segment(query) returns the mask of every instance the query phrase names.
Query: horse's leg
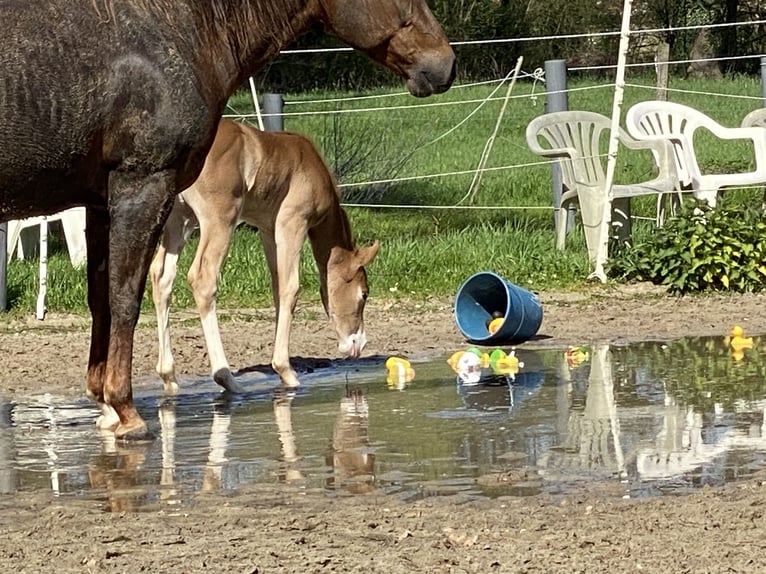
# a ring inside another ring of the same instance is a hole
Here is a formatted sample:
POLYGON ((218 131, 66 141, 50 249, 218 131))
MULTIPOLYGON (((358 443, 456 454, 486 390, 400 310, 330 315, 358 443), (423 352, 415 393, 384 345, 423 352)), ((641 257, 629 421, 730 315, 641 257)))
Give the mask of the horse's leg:
POLYGON ((178 391, 178 387, 175 373, 169 329, 169 315, 172 296, 173 283, 177 273, 177 264, 180 253, 186 241, 186 217, 181 213, 182 209, 177 200, 176 205, 165 225, 160 245, 150 267, 150 275, 152 283, 152 293, 157 319, 158 340, 159 344, 156 370, 159 376, 163 379, 165 391, 169 393, 174 393, 178 391))
POLYGON ((88 280, 88 303, 92 318, 90 349, 87 376, 87 394, 100 404, 102 413, 95 423, 99 429, 114 430, 119 424, 119 418, 116 412, 104 402, 103 388, 107 362, 111 323, 111 315, 109 303, 109 275, 108 271, 109 257, 109 217, 106 208, 88 207, 86 213, 87 274, 88 280))
POLYGON ((216 383, 229 392, 236 393, 244 392, 243 388, 234 381, 223 347, 216 312, 216 300, 219 273, 227 253, 232 233, 236 225, 236 221, 215 212, 214 206, 208 209, 203 207, 199 212, 200 238, 196 253, 188 274, 188 278, 201 320, 211 366, 212 375, 216 383))
POLYGON ((115 171, 110 174, 109 193, 110 228, 109 233, 109 301, 111 319, 108 354, 103 389, 103 401, 117 412, 119 423, 114 430, 117 438, 139 439, 148 437, 147 427, 133 404, 131 377, 134 334, 151 258, 174 200, 176 172, 168 170, 146 176, 127 171, 115 171))
POLYGON ((277 322, 272 361, 272 366, 279 376, 285 386, 294 387, 300 385, 297 375, 290 365, 289 344, 291 324, 300 285, 299 276, 301 250, 307 231, 305 221, 291 221, 282 210, 277 218, 276 229, 273 237, 265 233, 261 234, 266 257, 271 275, 277 313, 277 322))

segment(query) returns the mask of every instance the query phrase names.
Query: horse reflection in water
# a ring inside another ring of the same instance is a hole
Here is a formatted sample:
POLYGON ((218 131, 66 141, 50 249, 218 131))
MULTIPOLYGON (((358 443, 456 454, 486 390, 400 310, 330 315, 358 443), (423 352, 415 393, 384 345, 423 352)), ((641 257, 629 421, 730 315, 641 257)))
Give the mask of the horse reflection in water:
POLYGON ((293 482, 303 480, 304 476, 298 467, 299 457, 292 425, 292 403, 295 396, 294 392, 282 389, 275 391, 273 402, 274 413, 282 452, 282 458, 278 474, 280 482, 293 482))
MULTIPOLYGON (((151 486, 157 482, 150 470, 142 470, 153 442, 135 443, 116 441, 113 434, 102 432, 102 452, 91 465, 88 473, 91 487, 106 491, 106 510, 111 512, 136 511, 156 502, 150 494, 151 486)), ((202 472, 202 482, 198 490, 204 492, 217 491, 223 487, 222 474, 227 461, 226 452, 229 442, 229 431, 231 419, 231 403, 223 394, 213 402, 213 415, 208 442, 208 456, 202 472)), ((157 410, 160 426, 162 456, 159 478, 159 503, 169 505, 181 504, 179 485, 176 479, 176 429, 177 421, 175 399, 164 399, 157 410)))
POLYGON ((326 457, 327 464, 332 467, 333 473, 326 483, 329 488, 348 490, 351 494, 360 494, 372 492, 375 488, 374 479, 374 455, 369 448, 369 410, 367 400, 359 389, 347 390, 346 396, 340 401, 340 409, 335 422, 330 453, 326 457))
MULTIPOLYGON (((176 398, 165 398, 158 408, 159 414, 162 457, 159 477, 146 461, 153 443, 129 443, 115 440, 113 433, 102 433, 102 451, 91 464, 88 473, 91 488, 104 491, 106 499, 105 510, 112 512, 135 511, 158 505, 176 505, 182 503, 182 492, 176 476, 176 398), (152 487, 159 481, 160 490, 156 496, 152 487)), ((374 488, 374 457, 369 448, 369 411, 367 401, 360 390, 348 390, 340 401, 326 462, 333 472, 326 482, 326 488, 357 494, 372 492, 374 488)), ((231 442, 230 431, 232 412, 231 400, 225 395, 220 395, 214 402, 207 448, 207 459, 201 471, 201 484, 195 489, 204 492, 212 492, 227 488, 224 471, 229 461, 226 455, 231 442)), ((292 421, 292 407, 296 392, 279 388, 273 395, 272 404, 281 453, 277 474, 278 482, 289 483, 305 481, 307 477, 300 467, 301 460, 292 421)))

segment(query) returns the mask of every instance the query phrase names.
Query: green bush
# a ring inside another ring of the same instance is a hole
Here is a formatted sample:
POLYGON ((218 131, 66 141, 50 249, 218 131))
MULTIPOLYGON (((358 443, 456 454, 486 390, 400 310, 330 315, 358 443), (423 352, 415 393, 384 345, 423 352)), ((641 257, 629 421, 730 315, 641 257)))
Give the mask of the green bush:
POLYGON ((668 286, 670 292, 679 294, 708 291, 756 292, 766 288, 766 216, 759 205, 739 203, 730 206, 723 200, 715 210, 692 201, 684 205, 681 213, 640 243, 625 247, 608 263, 611 276, 629 280, 651 281, 656 284, 668 286))

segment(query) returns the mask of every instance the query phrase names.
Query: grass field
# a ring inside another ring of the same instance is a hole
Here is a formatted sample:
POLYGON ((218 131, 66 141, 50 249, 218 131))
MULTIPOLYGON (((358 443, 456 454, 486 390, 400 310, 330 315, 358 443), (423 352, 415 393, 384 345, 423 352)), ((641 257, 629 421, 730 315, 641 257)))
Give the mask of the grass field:
MULTIPOLYGON (((486 163, 488 169, 470 201, 467 197, 474 175, 470 173, 370 185, 353 185, 362 182, 461 172, 474 170, 496 125, 507 87, 498 88, 490 101, 485 101, 497 85, 459 87, 426 100, 417 100, 392 89, 390 97, 311 103, 316 100, 361 95, 325 93, 286 95, 285 129, 307 135, 317 144, 342 185, 344 202, 404 207, 347 207, 358 244, 381 240, 380 256, 368 269, 373 297, 410 297, 418 299, 453 295, 463 280, 477 271, 492 270, 532 290, 582 288, 590 269, 581 232, 576 228, 563 252, 554 250, 550 166, 528 150, 523 135, 528 121, 545 111, 544 85, 526 80, 517 82, 486 163), (390 108, 353 113, 325 113, 332 111, 386 107, 390 108)), ((716 81, 671 79, 669 99, 694 106, 725 125, 736 126, 747 112, 760 106, 761 80, 743 77, 716 81)), ((256 231, 242 227, 236 233, 222 277, 219 298, 220 308, 262 306, 270 303, 269 279, 256 231)), ((85 271, 72 269, 62 248, 53 241, 49 264, 48 309, 78 312, 86 311, 85 271)), ((37 290, 37 262, 12 260, 8 267, 8 300, 13 313, 33 313, 37 290)), ((748 149, 736 143, 721 145, 710 137, 694 143, 702 165, 707 169, 744 170, 751 162, 748 149)), ((608 81, 570 79, 569 108, 611 113, 613 90, 608 81)), ((647 179, 652 169, 650 157, 639 154, 619 154, 616 182, 647 179)), ((174 294, 175 309, 194 306, 184 277, 196 245, 194 238, 183 253, 174 294)), ((649 233, 656 203, 651 197, 633 201, 634 237, 649 233)), ((629 78, 622 110, 638 101, 655 98, 651 78, 629 78)), ((318 282, 309 249, 305 249, 302 266, 302 299, 318 299, 318 282)), ((253 111, 248 92, 234 95, 230 108, 244 114, 253 111)), ((730 192, 744 201, 760 195, 760 190, 730 192)), ((148 310, 152 304, 147 292, 143 306, 148 310)))

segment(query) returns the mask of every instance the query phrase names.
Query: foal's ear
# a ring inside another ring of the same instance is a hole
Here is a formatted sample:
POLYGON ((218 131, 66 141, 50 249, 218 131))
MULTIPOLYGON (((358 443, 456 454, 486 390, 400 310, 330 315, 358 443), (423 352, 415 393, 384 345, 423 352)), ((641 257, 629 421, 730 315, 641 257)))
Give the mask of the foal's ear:
POLYGON ((356 255, 359 265, 362 267, 369 265, 374 259, 378 253, 380 245, 378 240, 375 240, 373 244, 369 246, 357 249, 357 253, 356 255))

